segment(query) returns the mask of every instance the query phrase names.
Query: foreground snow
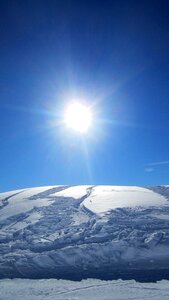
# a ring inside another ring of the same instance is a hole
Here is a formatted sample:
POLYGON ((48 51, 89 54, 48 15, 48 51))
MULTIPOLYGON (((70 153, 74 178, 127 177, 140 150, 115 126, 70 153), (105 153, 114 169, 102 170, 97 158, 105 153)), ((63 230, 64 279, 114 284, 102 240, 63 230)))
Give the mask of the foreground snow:
POLYGON ((82 300, 90 299, 95 300, 110 300, 114 299, 119 300, 129 299, 136 300, 148 299, 159 300, 159 299, 168 300, 169 298, 169 282, 164 280, 156 283, 138 283, 133 280, 129 281, 115 280, 117 281, 104 281, 93 279, 83 280, 80 282, 75 282, 63 280, 50 279, 46 280, 15 279, 11 280, 5 279, 7 280, 0 280, 0 291, 1 289, 0 298, 2 300, 11 300, 15 299, 20 300, 63 300, 61 299, 73 300, 77 299, 82 300))
POLYGON ((83 278, 115 279, 119 278, 126 279, 134 279, 142 281, 152 281, 169 278, 169 186, 162 186, 150 188, 134 187, 100 186, 52 186, 48 187, 35 188, 16 191, 0 194, 0 278, 58 278, 79 280, 83 278))

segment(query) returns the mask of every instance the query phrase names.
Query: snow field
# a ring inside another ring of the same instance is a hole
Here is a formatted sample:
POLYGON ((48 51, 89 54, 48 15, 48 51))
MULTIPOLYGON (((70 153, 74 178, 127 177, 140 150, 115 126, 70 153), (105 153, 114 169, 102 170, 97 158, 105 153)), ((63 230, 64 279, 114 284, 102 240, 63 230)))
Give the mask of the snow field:
POLYGON ((0 300, 11 300, 15 299, 20 300, 67 300, 84 300, 88 299, 97 300, 110 300, 114 299, 118 300, 122 300, 126 299, 131 300, 138 300, 147 299, 160 300, 158 299, 169 300, 169 282, 165 280, 155 283, 143 283, 135 282, 134 280, 128 281, 117 280, 113 281, 104 281, 93 279, 82 280, 81 282, 77 282, 62 280, 51 279, 45 280, 13 279, 15 280, 4 279, 6 280, 0 280, 0 300))
POLYGON ((134 279, 142 281, 153 281, 169 278, 169 188, 165 186, 144 188, 140 187, 94 186, 53 186, 27 189, 0 194, 0 278, 46 278, 79 279, 87 278, 114 279, 118 278, 127 279, 134 279))

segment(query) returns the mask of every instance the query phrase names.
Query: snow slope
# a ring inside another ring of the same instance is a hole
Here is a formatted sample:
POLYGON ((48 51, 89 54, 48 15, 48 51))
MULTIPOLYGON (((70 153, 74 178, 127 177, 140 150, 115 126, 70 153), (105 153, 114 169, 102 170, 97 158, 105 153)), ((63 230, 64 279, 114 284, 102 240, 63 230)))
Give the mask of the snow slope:
POLYGON ((144 188, 140 187, 94 186, 52 186, 27 189, 0 194, 0 278, 59 278, 77 280, 90 277, 102 279, 134 279, 142 281, 154 281, 169 278, 169 186, 164 186, 144 188))
POLYGON ((113 209, 120 208, 118 207, 125 208, 129 207, 133 208, 137 206, 147 207, 152 206, 157 206, 164 205, 167 203, 165 198, 158 194, 153 193, 151 190, 145 188, 126 186, 128 187, 122 186, 98 186, 93 188, 92 193, 83 203, 85 206, 87 208, 95 213, 99 213, 106 212, 113 209))

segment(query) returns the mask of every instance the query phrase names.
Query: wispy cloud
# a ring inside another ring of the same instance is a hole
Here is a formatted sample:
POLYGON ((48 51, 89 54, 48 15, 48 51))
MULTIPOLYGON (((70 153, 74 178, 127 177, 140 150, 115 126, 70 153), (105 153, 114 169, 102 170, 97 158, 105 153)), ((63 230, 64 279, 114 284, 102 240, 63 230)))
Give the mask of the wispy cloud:
POLYGON ((162 161, 149 163, 145 166, 149 167, 153 166, 152 167, 154 166, 163 165, 169 164, 169 160, 165 160, 167 161, 162 161))
POLYGON ((149 163, 145 165, 145 171, 148 172, 153 172, 155 167, 157 166, 168 165, 169 165, 169 160, 165 160, 167 161, 161 161, 149 163))
POLYGON ((154 171, 154 168, 150 167, 146 167, 145 170, 145 171, 149 173, 154 171))

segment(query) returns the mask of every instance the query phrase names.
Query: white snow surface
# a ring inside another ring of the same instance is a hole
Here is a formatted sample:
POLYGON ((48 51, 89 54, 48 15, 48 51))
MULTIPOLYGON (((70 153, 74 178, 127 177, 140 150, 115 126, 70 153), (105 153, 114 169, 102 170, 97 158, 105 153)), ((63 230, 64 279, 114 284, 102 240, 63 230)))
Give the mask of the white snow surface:
POLYGON ((50 186, 44 187, 19 190, 0 194, 0 278, 59 278, 77 280, 85 278, 114 279, 118 278, 151 281, 169 278, 169 186, 142 187, 94 186, 50 186))
POLYGON ((63 190, 59 192, 57 192, 51 195, 53 197, 58 196, 67 197, 71 197, 75 199, 79 199, 86 195, 86 191, 92 186, 87 185, 89 186, 83 185, 85 186, 73 186, 69 187, 65 190, 63 190))
POLYGON ((133 280, 127 281, 118 280, 110 281, 104 281, 93 279, 82 280, 81 282, 76 282, 65 280, 48 279, 44 280, 16 279, 11 280, 5 279, 0 281, 0 300, 14 300, 12 299, 21 300, 61 300, 65 299, 70 300, 84 300, 88 299, 97 300, 110 300, 114 299, 118 300, 122 300, 126 299, 131 300, 138 300, 147 299, 160 300, 158 299, 169 300, 169 283, 166 279, 156 283, 140 283, 133 280))
POLYGON ((93 189, 92 194, 83 202, 84 206, 90 210, 95 213, 100 213, 109 211, 112 209, 127 207, 132 207, 140 206, 144 207, 157 206, 166 205, 168 201, 164 197, 145 188, 138 187, 122 186, 98 186, 93 189))
POLYGON ((20 213, 24 213, 32 209, 36 204, 36 207, 45 206, 50 205, 49 199, 45 198, 41 199, 40 197, 37 197, 36 202, 35 204, 34 197, 28 201, 25 201, 29 198, 36 195, 44 192, 51 188, 52 187, 40 187, 36 188, 32 188, 24 190, 20 190, 12 193, 5 193, 1 195, 0 196, 0 201, 1 201, 6 198, 10 197, 10 199, 9 204, 5 207, 3 209, 2 213, 0 213, 0 220, 2 220, 13 216, 20 213))

